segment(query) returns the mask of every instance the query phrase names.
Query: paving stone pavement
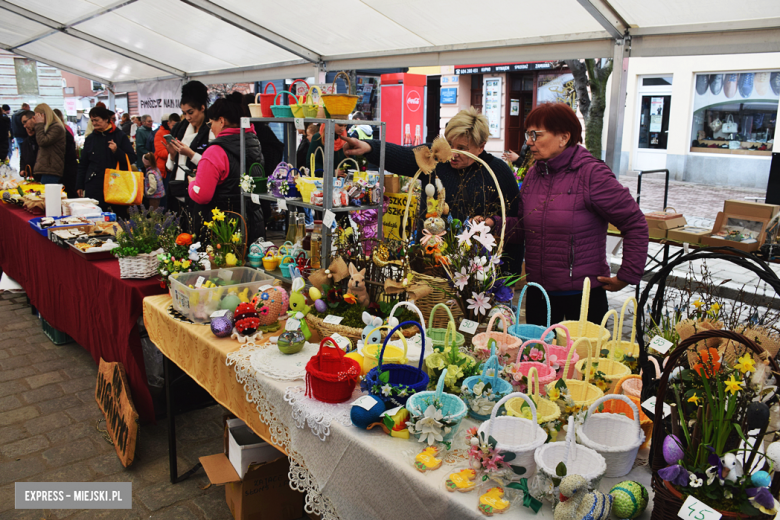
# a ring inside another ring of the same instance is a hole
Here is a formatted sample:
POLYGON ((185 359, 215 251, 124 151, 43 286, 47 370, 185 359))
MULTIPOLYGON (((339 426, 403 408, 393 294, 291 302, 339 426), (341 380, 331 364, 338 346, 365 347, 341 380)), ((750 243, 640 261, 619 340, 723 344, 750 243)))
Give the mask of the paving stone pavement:
MULTIPOLYGON (((94 398, 97 368, 89 353, 76 343, 56 347, 44 334, 38 318, 33 316, 24 294, 4 292, 0 296, 0 519, 90 519, 95 518, 128 519, 233 519, 225 500, 223 487, 211 486, 202 469, 187 480, 175 485, 170 484, 167 445, 167 429, 164 420, 155 425, 141 425, 135 460, 130 468, 123 468, 112 446, 106 442, 96 428, 97 420, 103 417, 94 398), (119 481, 133 483, 133 510, 14 510, 14 483, 19 481, 100 482, 119 481)), ((195 464, 200 456, 216 453, 222 450, 222 416, 227 410, 217 405, 177 416, 177 448, 179 472, 184 472, 195 464)))

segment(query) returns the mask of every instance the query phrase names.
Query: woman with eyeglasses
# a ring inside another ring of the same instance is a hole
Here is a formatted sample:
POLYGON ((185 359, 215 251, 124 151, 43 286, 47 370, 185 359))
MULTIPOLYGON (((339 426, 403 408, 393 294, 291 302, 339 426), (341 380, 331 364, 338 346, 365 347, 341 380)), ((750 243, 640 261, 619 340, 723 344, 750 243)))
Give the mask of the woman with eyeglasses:
MULTIPOLYGON (((542 285, 549 294, 552 308, 551 323, 578 319, 584 279, 590 277, 591 287, 588 320, 599 324, 608 308, 606 291, 618 291, 630 284, 638 284, 643 274, 648 246, 648 228, 644 215, 628 190, 620 184, 608 166, 582 146, 582 127, 574 111, 566 103, 540 104, 530 112, 525 122, 527 143, 535 162, 526 175, 520 192, 518 217, 507 218, 508 242, 524 243, 527 280, 542 285), (606 239, 608 223, 615 225, 624 235, 622 264, 616 275, 612 277, 606 255, 606 239)), ((547 310, 543 295, 538 291, 527 292, 526 322, 545 326, 547 310)), ((501 225, 500 216, 485 219, 488 225, 501 225)))

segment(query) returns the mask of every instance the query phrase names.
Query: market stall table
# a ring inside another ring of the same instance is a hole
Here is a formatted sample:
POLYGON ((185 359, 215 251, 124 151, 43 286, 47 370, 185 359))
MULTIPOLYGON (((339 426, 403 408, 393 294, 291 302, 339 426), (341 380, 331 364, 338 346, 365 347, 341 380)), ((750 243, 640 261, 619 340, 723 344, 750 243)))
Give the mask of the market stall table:
MULTIPOLYGON (((247 423, 257 434, 289 454, 291 484, 296 489, 307 492, 307 505, 325 519, 408 518, 444 519, 451 518, 485 518, 477 509, 477 493, 448 493, 444 488, 444 481, 455 468, 463 468, 467 463, 466 458, 433 472, 421 473, 412 468, 412 460, 424 444, 387 436, 378 430, 362 431, 333 419, 324 441, 311 432, 312 425, 323 433, 322 423, 312 420, 302 428, 297 427, 293 407, 284 400, 292 395, 302 395, 303 381, 276 380, 246 370, 241 366, 228 366, 242 346, 235 339, 214 337, 209 326, 181 322, 170 316, 170 296, 160 295, 144 299, 144 318, 150 337, 168 359, 177 365, 213 396, 221 404, 247 423)), ((622 480, 639 480, 649 489, 650 471, 646 466, 636 467, 627 477, 601 480, 600 489, 606 491, 622 480)), ((553 516, 548 504, 536 514, 516 503, 504 518, 539 518, 550 520, 553 516)), ((461 426, 457 438, 463 437, 467 429, 478 424, 467 418, 461 426)), ((646 520, 651 516, 649 510, 638 518, 646 520)))
POLYGON ((119 266, 116 260, 87 261, 67 249, 58 246, 34 231, 28 221, 35 216, 15 206, 0 202, 0 268, 24 288, 31 303, 54 328, 66 333, 91 353, 96 364, 102 359, 111 362, 120 362, 124 365, 132 391, 133 401, 142 422, 153 421, 155 416, 152 398, 148 388, 137 321, 142 311, 143 297, 166 292, 157 278, 140 280, 120 278, 119 266))

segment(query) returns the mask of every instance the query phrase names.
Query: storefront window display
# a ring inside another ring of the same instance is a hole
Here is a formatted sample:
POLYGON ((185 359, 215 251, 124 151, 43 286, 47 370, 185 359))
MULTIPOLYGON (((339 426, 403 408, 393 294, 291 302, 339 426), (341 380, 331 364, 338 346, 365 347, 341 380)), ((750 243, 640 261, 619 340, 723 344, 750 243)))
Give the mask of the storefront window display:
POLYGON ((775 131, 780 90, 780 71, 705 74, 696 74, 695 81, 694 108, 691 141, 691 152, 698 152, 744 155, 771 155, 775 131))

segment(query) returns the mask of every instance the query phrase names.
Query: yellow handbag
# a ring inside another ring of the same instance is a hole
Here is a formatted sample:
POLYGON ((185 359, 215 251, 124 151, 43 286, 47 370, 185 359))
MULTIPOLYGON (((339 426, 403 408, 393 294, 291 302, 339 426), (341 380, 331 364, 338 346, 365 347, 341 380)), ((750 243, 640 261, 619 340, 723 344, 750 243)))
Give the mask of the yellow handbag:
MULTIPOLYGON (((107 204, 126 205, 136 205, 141 204, 143 197, 143 192, 144 184, 142 172, 119 170, 119 161, 115 169, 108 168, 105 170, 104 183, 104 199, 107 204)), ((126 155, 128 169, 132 170, 128 156, 126 155)))

